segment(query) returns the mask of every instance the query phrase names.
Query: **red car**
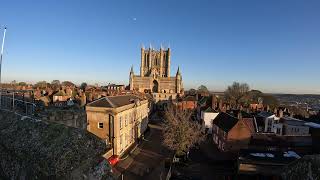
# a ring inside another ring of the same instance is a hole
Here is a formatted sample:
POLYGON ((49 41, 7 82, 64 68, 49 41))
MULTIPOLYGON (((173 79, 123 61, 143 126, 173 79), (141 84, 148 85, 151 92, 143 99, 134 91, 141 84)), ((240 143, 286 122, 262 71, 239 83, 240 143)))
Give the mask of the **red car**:
POLYGON ((118 163, 119 159, 119 156, 115 155, 112 156, 108 159, 109 163, 113 166, 118 163))

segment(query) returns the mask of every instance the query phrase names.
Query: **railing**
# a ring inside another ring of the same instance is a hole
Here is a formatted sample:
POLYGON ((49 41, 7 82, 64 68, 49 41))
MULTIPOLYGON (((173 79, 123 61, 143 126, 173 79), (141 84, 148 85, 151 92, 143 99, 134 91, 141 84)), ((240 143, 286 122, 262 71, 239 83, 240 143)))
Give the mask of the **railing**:
POLYGON ((36 107, 36 104, 23 100, 19 99, 16 97, 15 96, 15 92, 9 93, 0 92, 0 109, 6 110, 19 113, 20 114, 27 116, 34 116, 36 107))

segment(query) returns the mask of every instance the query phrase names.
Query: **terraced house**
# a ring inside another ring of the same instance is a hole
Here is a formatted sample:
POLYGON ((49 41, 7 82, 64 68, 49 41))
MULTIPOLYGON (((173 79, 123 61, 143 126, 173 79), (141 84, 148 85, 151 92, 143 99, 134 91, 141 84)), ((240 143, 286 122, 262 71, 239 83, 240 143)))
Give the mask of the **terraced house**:
POLYGON ((88 125, 87 126, 88 131, 94 134, 102 139, 106 140, 106 143, 110 145, 111 149, 107 154, 107 159, 113 155, 122 156, 126 150, 138 140, 147 129, 149 108, 148 100, 132 95, 124 95, 122 96, 111 96, 102 98, 92 102, 88 104, 86 108, 88 125))

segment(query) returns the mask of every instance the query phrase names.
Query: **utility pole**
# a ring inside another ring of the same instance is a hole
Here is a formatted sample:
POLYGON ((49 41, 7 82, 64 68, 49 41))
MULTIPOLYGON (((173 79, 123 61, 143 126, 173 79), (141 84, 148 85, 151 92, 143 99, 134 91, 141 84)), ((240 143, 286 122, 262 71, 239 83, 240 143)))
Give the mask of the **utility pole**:
POLYGON ((2 88, 1 73, 2 65, 3 55, 4 45, 6 33, 6 28, 5 26, 4 31, 2 43, 1 49, 0 60, 0 108, 2 104, 2 88))

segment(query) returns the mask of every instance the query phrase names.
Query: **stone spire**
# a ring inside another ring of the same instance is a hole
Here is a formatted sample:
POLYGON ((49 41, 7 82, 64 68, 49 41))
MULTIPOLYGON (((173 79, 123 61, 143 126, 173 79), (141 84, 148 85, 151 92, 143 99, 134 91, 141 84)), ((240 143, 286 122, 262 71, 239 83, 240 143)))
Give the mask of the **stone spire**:
POLYGON ((133 90, 133 81, 134 77, 133 64, 131 67, 129 81, 130 90, 133 90))
POLYGON ((132 74, 134 74, 133 68, 133 64, 131 67, 130 74, 134 75, 132 74))
POLYGON ((179 76, 177 75, 181 76, 180 70, 179 65, 177 71, 176 76, 179 76))

